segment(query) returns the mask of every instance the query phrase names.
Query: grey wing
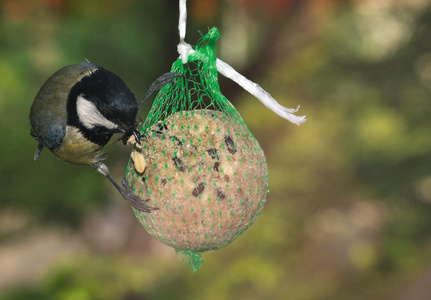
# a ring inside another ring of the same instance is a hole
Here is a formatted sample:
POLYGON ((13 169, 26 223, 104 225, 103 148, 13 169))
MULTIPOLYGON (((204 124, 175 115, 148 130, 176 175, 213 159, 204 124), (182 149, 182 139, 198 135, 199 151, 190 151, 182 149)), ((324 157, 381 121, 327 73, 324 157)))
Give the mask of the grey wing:
POLYGON ((29 119, 30 127, 31 127, 30 134, 35 140, 39 142, 38 147, 36 151, 34 159, 36 160, 42 150, 44 146, 53 151, 59 148, 62 142, 66 132, 66 122, 59 117, 51 114, 41 113, 37 114, 31 115, 29 119))
POLYGON ((64 84, 61 82, 62 76, 54 76, 54 73, 44 84, 39 91, 34 100, 30 110, 29 123, 31 129, 30 133, 32 137, 39 142, 38 149, 35 155, 35 160, 43 148, 43 145, 52 151, 56 150, 60 145, 65 135, 67 118, 66 104, 68 95, 64 84))
POLYGON ((59 147, 66 133, 67 117, 67 101, 71 88, 84 77, 90 74, 97 69, 97 66, 86 62, 80 64, 67 66, 54 73, 44 84, 39 91, 35 98, 31 108, 29 120, 31 130, 31 134, 39 143, 38 149, 35 155, 36 158, 44 146, 54 151, 59 147))

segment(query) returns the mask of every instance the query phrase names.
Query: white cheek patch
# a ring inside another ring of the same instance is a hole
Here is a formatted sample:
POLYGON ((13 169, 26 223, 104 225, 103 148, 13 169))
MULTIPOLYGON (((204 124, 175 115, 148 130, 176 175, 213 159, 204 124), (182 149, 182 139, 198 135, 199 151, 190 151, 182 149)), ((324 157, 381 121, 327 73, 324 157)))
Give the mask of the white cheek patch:
POLYGON ((77 114, 79 119, 86 128, 91 129, 96 126, 104 127, 108 129, 117 129, 118 125, 107 119, 103 116, 92 102, 87 100, 81 94, 77 98, 77 114))

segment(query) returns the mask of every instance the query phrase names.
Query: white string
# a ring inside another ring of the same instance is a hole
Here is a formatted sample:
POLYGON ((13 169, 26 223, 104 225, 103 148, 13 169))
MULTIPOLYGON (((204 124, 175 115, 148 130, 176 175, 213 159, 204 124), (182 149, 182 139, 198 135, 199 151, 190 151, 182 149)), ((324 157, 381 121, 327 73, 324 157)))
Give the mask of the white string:
POLYGON ((180 41, 184 41, 186 33, 186 23, 187 15, 186 0, 180 0, 179 3, 179 13, 180 11, 179 20, 179 24, 178 28, 179 28, 180 41))
MULTIPOLYGON (((218 72, 230 79, 234 81, 243 88, 263 103, 266 107, 280 116, 295 124, 299 125, 305 122, 306 120, 305 116, 297 116, 293 114, 299 110, 299 106, 295 109, 287 108, 281 105, 268 93, 257 84, 251 81, 239 73, 226 63, 217 58, 216 64, 218 72)), ((178 52, 184 65, 186 63, 190 54, 195 53, 191 45, 185 42, 187 13, 186 0, 179 0, 179 9, 180 13, 179 18, 179 27, 180 42, 177 47, 178 52)))
POLYGON ((180 41, 177 47, 177 50, 182 60, 183 64, 187 63, 188 58, 189 54, 193 53, 194 51, 191 45, 185 42, 186 29, 187 13, 186 0, 180 0, 179 3, 179 13, 180 11, 179 19, 179 23, 178 27, 179 31, 180 41))
POLYGON ((305 116, 297 116, 293 114, 299 110, 299 106, 295 109, 287 108, 281 105, 268 93, 257 84, 248 79, 239 73, 226 63, 219 59, 217 59, 216 63, 218 72, 234 81, 242 87, 251 94, 261 101, 266 107, 280 116, 295 124, 299 125, 305 122, 306 120, 305 116))

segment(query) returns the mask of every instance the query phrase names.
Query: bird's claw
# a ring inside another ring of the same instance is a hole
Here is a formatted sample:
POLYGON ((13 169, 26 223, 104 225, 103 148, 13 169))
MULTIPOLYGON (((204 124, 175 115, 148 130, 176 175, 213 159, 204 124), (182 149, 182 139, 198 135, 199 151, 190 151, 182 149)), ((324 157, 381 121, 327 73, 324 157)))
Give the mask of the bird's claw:
POLYGON ((124 199, 128 201, 136 210, 146 213, 150 213, 155 210, 158 210, 158 208, 148 206, 147 203, 150 199, 143 200, 136 195, 134 193, 130 186, 128 184, 125 178, 123 178, 122 181, 122 185, 124 186, 125 190, 123 195, 124 199))

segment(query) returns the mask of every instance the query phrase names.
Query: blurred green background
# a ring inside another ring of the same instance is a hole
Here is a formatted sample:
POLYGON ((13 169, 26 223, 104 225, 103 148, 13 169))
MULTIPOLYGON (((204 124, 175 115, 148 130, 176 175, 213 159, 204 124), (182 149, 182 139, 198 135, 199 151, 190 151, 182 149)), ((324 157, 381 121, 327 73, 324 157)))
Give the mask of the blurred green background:
MULTIPOLYGON (((431 299, 431 2, 426 0, 189 0, 187 41, 192 44, 213 25, 219 28, 218 56, 267 90, 281 104, 287 107, 302 105, 298 115, 307 115, 308 122, 299 127, 273 114, 258 101, 233 83, 220 77, 222 91, 237 108, 266 153, 270 175, 270 190, 265 207, 256 223, 233 243, 216 252, 204 254, 205 265, 193 276, 187 264, 177 259, 174 251, 147 234, 135 218, 130 208, 106 180, 89 167, 66 165, 45 150, 37 161, 32 160, 37 143, 29 136, 28 113, 35 95, 45 80, 62 66, 82 62, 85 58, 121 76, 139 98, 155 78, 168 70, 176 58, 178 1, 1 0, 0 8, 0 299, 126 299, 431 299)), ((130 149, 117 142, 106 147, 110 157, 106 162, 116 179, 124 175, 130 149)), ((144 117, 151 103, 147 103, 142 112, 144 117)))

